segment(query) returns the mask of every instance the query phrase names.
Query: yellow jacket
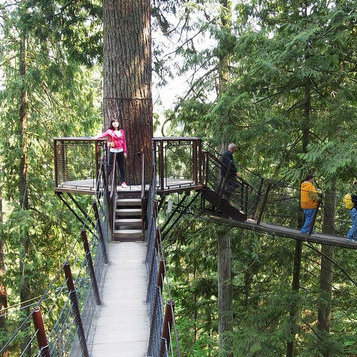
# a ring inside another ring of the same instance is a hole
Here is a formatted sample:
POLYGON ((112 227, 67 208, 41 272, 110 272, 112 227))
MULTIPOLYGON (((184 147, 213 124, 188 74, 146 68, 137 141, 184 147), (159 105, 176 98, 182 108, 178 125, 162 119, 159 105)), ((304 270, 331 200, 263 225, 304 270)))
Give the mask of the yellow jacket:
POLYGON ((312 183, 308 181, 304 181, 301 185, 301 208, 304 209, 316 209, 319 199, 316 188, 315 187, 312 183))

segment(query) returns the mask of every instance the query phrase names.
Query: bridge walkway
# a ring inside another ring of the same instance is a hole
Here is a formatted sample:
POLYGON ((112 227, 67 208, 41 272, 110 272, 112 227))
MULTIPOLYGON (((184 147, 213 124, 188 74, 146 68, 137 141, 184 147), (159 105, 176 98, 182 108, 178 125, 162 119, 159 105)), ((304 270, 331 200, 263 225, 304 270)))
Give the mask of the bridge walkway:
POLYGON ((102 306, 98 307, 97 315, 94 320, 93 334, 88 344, 88 349, 91 357, 97 357, 104 356, 109 357, 113 356, 129 357, 142 357, 146 355, 149 332, 149 321, 146 300, 147 271, 145 265, 146 243, 142 242, 113 242, 108 244, 109 262, 101 288, 102 306))

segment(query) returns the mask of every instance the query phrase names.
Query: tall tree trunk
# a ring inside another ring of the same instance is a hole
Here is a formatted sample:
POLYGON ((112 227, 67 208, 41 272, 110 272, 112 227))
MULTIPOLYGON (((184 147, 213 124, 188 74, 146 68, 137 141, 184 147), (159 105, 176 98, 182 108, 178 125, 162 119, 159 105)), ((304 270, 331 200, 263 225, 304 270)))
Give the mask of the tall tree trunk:
MULTIPOLYGON (((317 323, 319 339, 323 340, 328 338, 328 334, 330 329, 332 293, 333 271, 333 265, 332 261, 334 256, 334 248, 326 245, 322 245, 321 252, 322 253, 321 260, 320 283, 319 303, 318 310, 318 325, 317 323)), ((331 234, 335 234, 335 227, 336 195, 336 182, 334 179, 330 188, 326 193, 324 201, 324 210, 323 233, 331 234)), ((327 344, 323 343, 319 343, 319 352, 325 357, 330 356, 330 352, 327 344)))
MULTIPOLYGON (((0 239, 0 329, 3 329, 5 324, 6 319, 6 315, 3 310, 7 308, 7 291, 6 286, 3 280, 3 279, 5 272, 5 263, 4 244, 3 240, 0 239)), ((0 224, 4 223, 3 222, 3 205, 1 189, 1 175, 0 178, 0 224)))
MULTIPOLYGON (((311 83, 309 79, 305 84, 304 117, 302 125, 302 152, 306 153, 309 142, 310 134, 309 136, 310 128, 311 100, 311 83)), ((300 286, 301 260, 302 258, 302 242, 297 240, 295 243, 294 266, 293 269, 292 290, 294 294, 294 300, 300 298, 298 297, 300 286)), ((294 357, 294 348, 295 336, 297 329, 297 323, 299 315, 298 303, 294 301, 290 309, 290 335, 287 344, 286 357, 294 357)), ((301 227, 302 222, 298 221, 298 227, 301 227)))
MULTIPOLYGON (((218 299, 219 339, 219 345, 220 355, 227 357, 233 357, 233 347, 231 335, 233 331, 233 305, 232 301, 233 297, 232 290, 232 260, 231 243, 230 230, 219 233, 218 242, 217 262, 218 266, 218 299)), ((231 57, 225 50, 225 45, 224 41, 220 41, 220 53, 218 59, 218 96, 221 97, 226 90, 229 80, 229 66, 231 57)), ((221 26, 224 31, 230 32, 232 15, 231 12, 231 0, 220 0, 221 10, 221 26)), ((220 151, 223 152, 227 149, 227 145, 231 140, 228 137, 221 145, 220 151)))
POLYGON ((127 170, 127 181, 133 184, 141 183, 141 162, 136 153, 142 150, 145 154, 146 178, 149 182, 150 166, 152 160, 151 139, 153 135, 153 121, 152 90, 151 86, 152 74, 150 0, 128 0, 124 1, 116 0, 103 0, 104 46, 104 67, 103 100, 104 121, 105 127, 114 119, 118 120, 126 135, 128 149, 127 170))
POLYGON ((232 294, 232 265, 231 242, 230 230, 227 230, 219 232, 218 243, 218 251, 217 249, 218 257, 217 261, 218 269, 218 304, 219 326, 218 330, 219 332, 219 343, 220 355, 227 357, 233 357, 232 346, 232 337, 233 317, 232 294))
MULTIPOLYGON (((25 34, 22 34, 20 41, 20 54, 19 59, 20 73, 20 77, 22 81, 22 88, 20 96, 19 123, 19 142, 20 150, 19 183, 19 205, 23 211, 27 211, 29 208, 28 195, 28 152, 27 129, 28 107, 28 96, 26 84, 27 62, 26 64, 27 46, 27 39, 25 34)), ((30 298, 30 294, 29 281, 27 271, 27 257, 29 249, 29 245, 30 241, 29 234, 26 224, 21 228, 20 237, 20 302, 25 305, 30 298)), ((28 343, 30 337, 25 337, 22 345, 23 349, 28 343)), ((27 307, 27 312, 30 312, 27 307)))

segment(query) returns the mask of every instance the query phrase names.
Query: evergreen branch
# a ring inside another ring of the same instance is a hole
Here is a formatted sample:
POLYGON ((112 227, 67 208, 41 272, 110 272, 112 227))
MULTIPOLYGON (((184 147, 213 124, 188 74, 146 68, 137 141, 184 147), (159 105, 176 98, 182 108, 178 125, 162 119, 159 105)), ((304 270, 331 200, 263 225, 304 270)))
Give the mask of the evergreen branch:
POLYGON ((167 57, 173 54, 177 54, 178 51, 184 47, 188 43, 193 41, 193 39, 203 32, 206 28, 204 25, 199 31, 182 43, 179 47, 175 48, 176 49, 172 51, 163 56, 162 59, 163 60, 167 57))
POLYGON ((202 83, 205 77, 217 70, 218 66, 218 64, 204 74, 192 84, 188 91, 186 93, 184 97, 180 99, 179 103, 176 105, 171 115, 166 119, 162 125, 161 130, 163 136, 166 136, 164 132, 164 128, 167 123, 173 120, 174 117, 184 101, 188 98, 190 94, 194 91, 195 87, 202 83))

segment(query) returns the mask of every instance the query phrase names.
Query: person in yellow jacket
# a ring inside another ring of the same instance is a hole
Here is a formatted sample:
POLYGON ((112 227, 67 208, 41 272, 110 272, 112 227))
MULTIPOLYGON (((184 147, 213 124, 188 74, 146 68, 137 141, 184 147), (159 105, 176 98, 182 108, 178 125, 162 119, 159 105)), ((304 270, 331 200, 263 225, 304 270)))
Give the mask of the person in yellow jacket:
POLYGON ((313 175, 307 175, 305 181, 301 183, 301 207, 303 210, 305 217, 305 221, 303 226, 301 229, 301 233, 308 233, 310 229, 311 224, 317 208, 318 202, 320 199, 316 189, 313 183, 314 179, 313 175))

